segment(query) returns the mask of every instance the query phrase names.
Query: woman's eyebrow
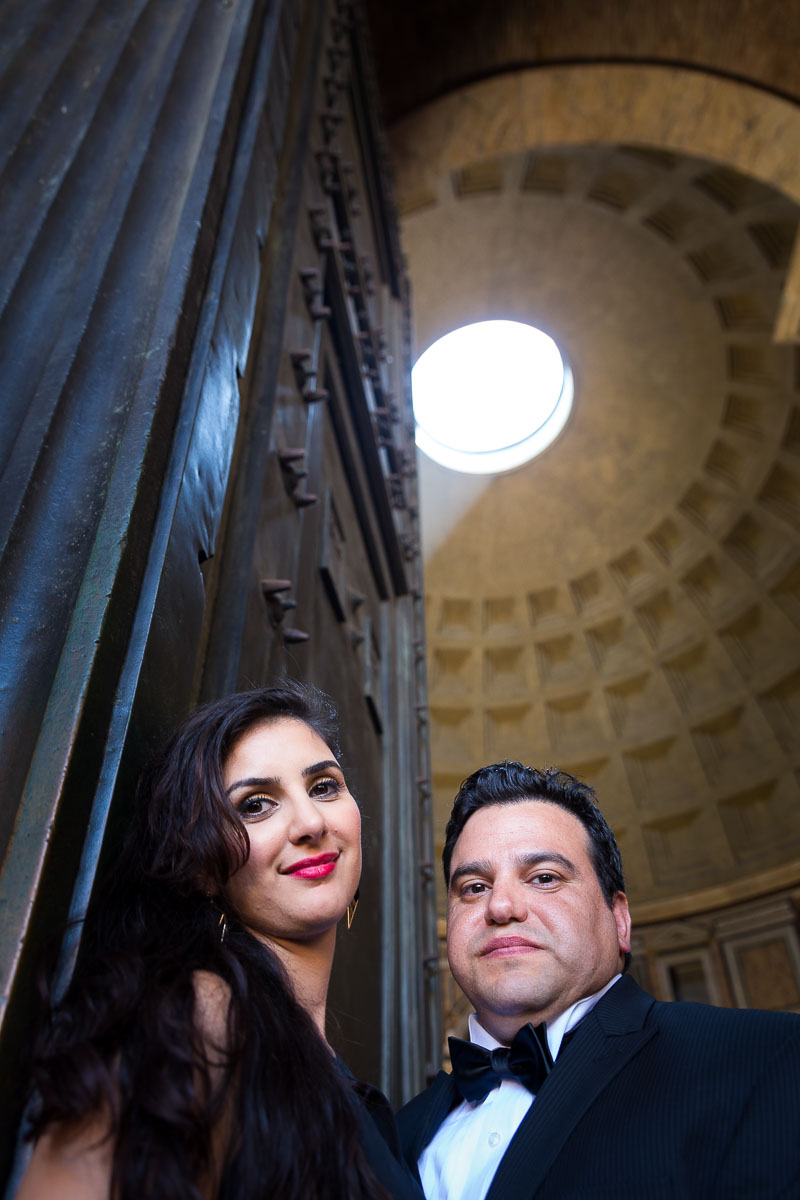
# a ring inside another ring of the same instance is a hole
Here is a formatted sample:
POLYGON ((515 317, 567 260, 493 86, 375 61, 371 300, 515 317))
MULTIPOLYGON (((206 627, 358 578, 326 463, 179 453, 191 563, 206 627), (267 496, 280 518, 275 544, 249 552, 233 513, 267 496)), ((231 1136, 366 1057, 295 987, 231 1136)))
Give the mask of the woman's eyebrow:
POLYGON ((329 759, 314 764, 303 769, 302 774, 304 778, 316 773, 333 768, 341 771, 340 764, 334 759, 329 759))
MULTIPOLYGON (((234 782, 227 788, 225 794, 228 795, 237 789, 252 786, 265 787, 280 786, 280 777, 251 777, 234 782)), ((333 769, 342 770, 335 758, 318 762, 303 769, 301 773, 304 779, 321 771, 333 769)))
POLYGON ((263 787, 269 787, 279 785, 279 779, 275 777, 253 777, 237 781, 230 785, 226 790, 225 795, 228 795, 235 790, 241 788, 254 786, 263 787))

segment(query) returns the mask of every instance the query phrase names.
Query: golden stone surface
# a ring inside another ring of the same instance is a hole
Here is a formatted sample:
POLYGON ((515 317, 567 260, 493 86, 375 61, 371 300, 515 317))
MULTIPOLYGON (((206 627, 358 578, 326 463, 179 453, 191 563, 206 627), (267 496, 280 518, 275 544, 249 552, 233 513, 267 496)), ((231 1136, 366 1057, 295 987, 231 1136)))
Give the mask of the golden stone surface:
MULTIPOLYGON (((415 341, 418 352, 455 325, 498 316, 530 321, 555 336, 575 373, 574 415, 556 443, 532 464, 488 481, 470 481, 420 459, 426 573, 435 811, 440 836, 458 781, 478 764, 507 756, 562 767, 592 781, 619 838, 637 922, 665 920, 767 894, 800 879, 800 745, 800 416, 795 347, 772 342, 798 219, 796 203, 773 186, 716 160, 676 152, 702 126, 701 109, 726 104, 731 124, 744 136, 735 90, 692 75, 694 99, 676 94, 661 109, 661 140, 637 146, 647 119, 646 87, 633 98, 632 70, 613 73, 626 87, 598 114, 591 104, 592 80, 576 95, 537 79, 550 127, 565 139, 512 152, 521 124, 491 109, 521 78, 494 80, 470 90, 467 122, 443 101, 442 174, 413 177, 428 197, 404 217, 403 235, 415 299, 415 341), (621 145, 597 142, 622 126, 628 111, 637 135, 621 145)), ((783 104, 767 96, 766 115, 748 127, 751 140, 783 104)), ((775 152, 763 144, 761 166, 775 152)))

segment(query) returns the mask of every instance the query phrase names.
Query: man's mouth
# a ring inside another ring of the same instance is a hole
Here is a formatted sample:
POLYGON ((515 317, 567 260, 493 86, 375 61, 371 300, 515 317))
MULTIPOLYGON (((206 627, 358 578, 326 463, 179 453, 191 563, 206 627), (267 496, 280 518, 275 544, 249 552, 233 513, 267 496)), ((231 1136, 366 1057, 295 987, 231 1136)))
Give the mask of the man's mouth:
POLYGON ((515 955, 538 951, 542 949, 539 944, 519 936, 507 936, 505 937, 496 937, 484 944, 480 951, 480 957, 510 957, 515 955))

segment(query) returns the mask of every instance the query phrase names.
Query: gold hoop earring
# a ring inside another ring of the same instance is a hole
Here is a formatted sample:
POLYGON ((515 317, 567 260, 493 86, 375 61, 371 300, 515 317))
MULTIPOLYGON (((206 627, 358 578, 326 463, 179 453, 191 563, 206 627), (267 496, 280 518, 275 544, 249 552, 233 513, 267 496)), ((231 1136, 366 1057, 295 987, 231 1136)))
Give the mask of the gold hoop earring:
POLYGON ((352 901, 347 905, 345 914, 347 931, 349 931, 352 925, 355 916, 359 901, 359 891, 358 888, 352 901))

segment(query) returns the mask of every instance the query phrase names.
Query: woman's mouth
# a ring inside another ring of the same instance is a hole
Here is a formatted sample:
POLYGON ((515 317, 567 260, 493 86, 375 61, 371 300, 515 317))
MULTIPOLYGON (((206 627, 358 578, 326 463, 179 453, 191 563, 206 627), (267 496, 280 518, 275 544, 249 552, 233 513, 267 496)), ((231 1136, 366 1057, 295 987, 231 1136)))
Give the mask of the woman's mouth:
POLYGON ((316 879, 325 877, 334 871, 340 852, 329 852, 321 855, 301 860, 284 869, 283 873, 306 879, 316 879))

